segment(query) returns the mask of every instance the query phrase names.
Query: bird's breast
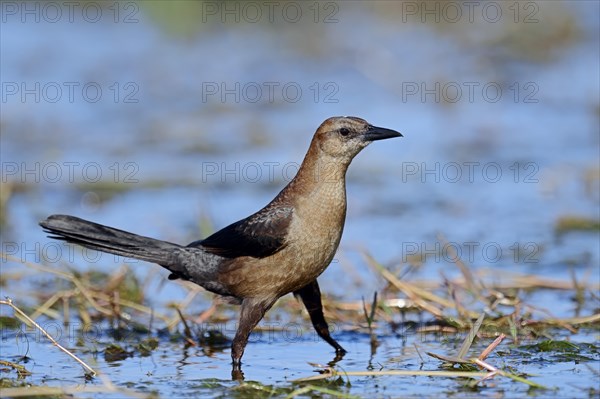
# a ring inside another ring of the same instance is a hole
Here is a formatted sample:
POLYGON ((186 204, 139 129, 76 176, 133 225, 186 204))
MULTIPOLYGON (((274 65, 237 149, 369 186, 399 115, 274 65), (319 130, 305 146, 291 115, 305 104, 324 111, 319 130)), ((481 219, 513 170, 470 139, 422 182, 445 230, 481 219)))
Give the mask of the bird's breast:
POLYGON ((295 271, 316 277, 322 273, 332 260, 337 250, 343 231, 346 213, 346 200, 345 189, 343 182, 339 184, 330 183, 322 188, 320 192, 316 192, 311 196, 304 198, 305 203, 299 202, 295 210, 288 236, 288 249, 294 252, 296 259, 293 266, 295 271))
POLYGON ((259 296, 269 294, 276 298, 299 289, 315 280, 328 267, 336 252, 342 235, 346 212, 346 200, 344 183, 339 184, 331 183, 296 198, 293 207, 293 215, 287 231, 284 248, 273 255, 263 258, 242 257, 230 260, 231 264, 223 269, 220 279, 239 298, 259 296))

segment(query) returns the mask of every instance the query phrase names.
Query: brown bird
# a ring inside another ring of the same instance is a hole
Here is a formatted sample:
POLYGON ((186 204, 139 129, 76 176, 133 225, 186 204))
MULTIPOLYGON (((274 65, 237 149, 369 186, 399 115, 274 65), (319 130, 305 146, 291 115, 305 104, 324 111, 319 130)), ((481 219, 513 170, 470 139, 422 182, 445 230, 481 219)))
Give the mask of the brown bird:
POLYGON ((241 304, 240 321, 232 345, 233 371, 241 374, 241 361, 250 333, 280 296, 292 293, 301 299, 319 336, 335 348, 337 355, 343 355, 346 351, 331 337, 322 309, 321 296, 317 278, 332 261, 341 239, 346 213, 345 173, 353 158, 372 141, 403 136, 394 130, 372 126, 365 120, 355 117, 333 117, 324 121, 317 130, 297 174, 283 190, 265 207, 246 218, 232 224, 206 238, 184 246, 134 234, 67 215, 53 215, 39 223, 51 237, 105 252, 157 263, 171 272, 169 279, 182 279, 191 281, 214 293, 226 297, 241 304))

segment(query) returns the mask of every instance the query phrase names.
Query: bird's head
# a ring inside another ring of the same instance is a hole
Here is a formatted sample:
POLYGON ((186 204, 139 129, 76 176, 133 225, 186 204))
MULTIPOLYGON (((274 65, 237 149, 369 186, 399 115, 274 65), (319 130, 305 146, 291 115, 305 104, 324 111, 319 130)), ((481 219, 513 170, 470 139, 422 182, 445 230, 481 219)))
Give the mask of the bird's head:
POLYGON ((373 126, 363 119, 355 117, 331 117, 326 120, 320 125, 315 134, 313 141, 313 145, 317 147, 320 151, 328 157, 334 158, 338 162, 348 163, 364 148, 373 141, 403 136, 399 132, 389 129, 373 126))

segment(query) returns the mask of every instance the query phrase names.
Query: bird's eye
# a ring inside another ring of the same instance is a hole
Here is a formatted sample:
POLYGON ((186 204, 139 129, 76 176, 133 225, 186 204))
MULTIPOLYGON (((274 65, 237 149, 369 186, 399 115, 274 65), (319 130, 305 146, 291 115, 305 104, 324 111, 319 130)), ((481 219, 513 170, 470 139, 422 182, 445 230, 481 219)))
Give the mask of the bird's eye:
POLYGON ((339 131, 342 136, 347 136, 350 132, 348 128, 341 128, 339 131))

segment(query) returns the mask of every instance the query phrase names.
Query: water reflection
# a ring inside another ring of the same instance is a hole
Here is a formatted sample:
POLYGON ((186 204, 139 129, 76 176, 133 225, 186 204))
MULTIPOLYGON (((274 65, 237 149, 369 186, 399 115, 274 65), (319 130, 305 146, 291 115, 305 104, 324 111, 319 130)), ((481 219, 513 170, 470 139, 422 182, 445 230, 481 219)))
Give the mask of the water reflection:
MULTIPOLYGON (((271 21, 265 8, 255 23, 256 11, 243 3, 189 2, 90 3, 89 14, 99 5, 103 17, 94 23, 84 19, 80 4, 70 22, 66 8, 57 22, 41 3, 4 2, 1 42, 2 97, 1 124, 2 188, 0 194, 3 251, 34 262, 29 250, 47 243, 36 222, 50 213, 68 213, 176 242, 189 242, 256 210, 256 204, 266 203, 285 183, 284 165, 300 162, 317 123, 331 115, 357 115, 406 133, 400 146, 372 146, 348 170, 349 211, 340 253, 323 278, 322 291, 351 300, 380 289, 382 284, 364 264, 364 249, 393 270, 408 262, 414 266, 405 278, 439 280, 441 270, 449 279, 459 274, 446 247, 435 248, 440 233, 466 257, 473 253, 472 268, 509 273, 529 273, 571 282, 571 274, 597 282, 600 259, 596 233, 576 232, 555 236, 555 228, 566 215, 598 220, 599 79, 598 74, 598 2, 497 2, 468 4, 456 2, 373 2, 281 3, 271 21), (298 22, 286 21, 293 9, 291 3, 301 6, 302 16, 298 22), (234 13, 223 16, 223 7, 239 7, 234 13), (492 3, 502 8, 500 19, 496 19, 492 3), (501 257, 481 250, 500 248, 501 257)), ((576 306, 566 297, 542 291, 535 299, 560 317, 574 314, 576 306)), ((271 369, 258 366, 273 352, 290 348, 263 346, 260 358, 251 360, 253 376, 268 376, 280 364, 273 359, 271 369)), ((311 373, 305 366, 307 347, 290 354, 291 374, 311 373)), ((353 344, 342 364, 364 364, 370 348, 353 344)), ((53 264, 85 269, 98 264, 61 257, 53 264)), ((155 291, 175 301, 185 296, 177 286, 155 291)), ((383 364, 395 355, 395 343, 376 352, 383 364)), ((428 395, 446 391, 447 386, 403 387, 427 390, 428 395)), ((152 268, 145 264, 135 264, 134 273, 144 277, 152 268)), ((197 365, 182 368, 186 378, 197 378, 197 365)), ((363 380, 363 392, 382 392, 363 380)), ((110 261, 102 265, 116 270, 123 262, 110 261)), ((222 373, 213 370, 209 375, 222 379, 222 373)), ((227 365, 227 353, 216 356, 227 365)), ((15 296, 8 285, 2 292, 15 296)))

